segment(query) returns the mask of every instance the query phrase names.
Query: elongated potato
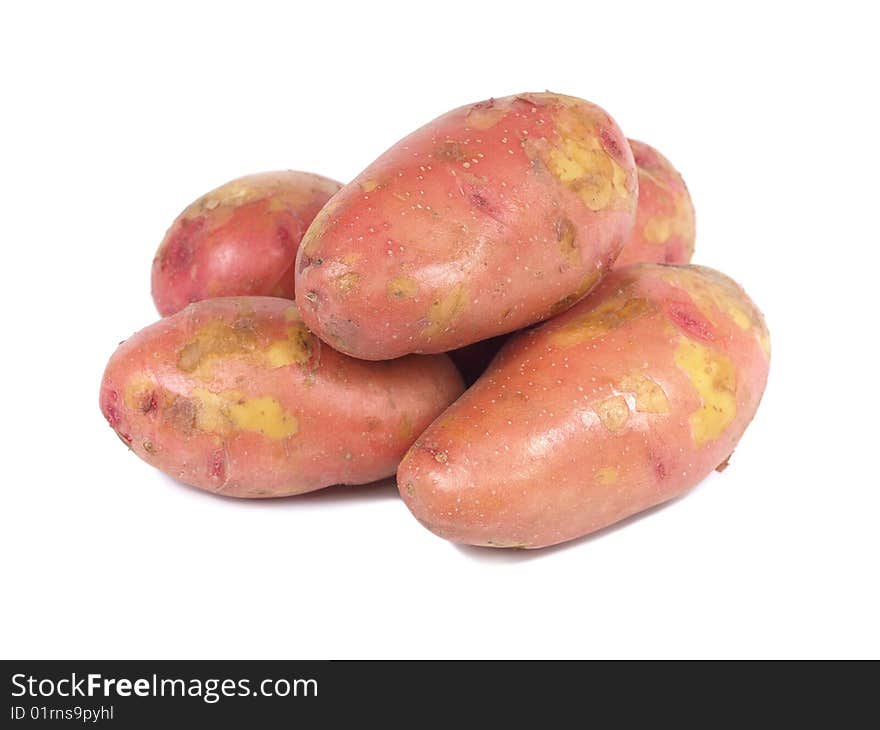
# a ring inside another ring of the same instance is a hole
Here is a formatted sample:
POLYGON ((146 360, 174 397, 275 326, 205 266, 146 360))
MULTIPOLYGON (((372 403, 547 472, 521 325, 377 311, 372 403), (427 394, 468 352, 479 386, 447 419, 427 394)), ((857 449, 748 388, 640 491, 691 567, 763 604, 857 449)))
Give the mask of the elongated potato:
POLYGON ((690 261, 694 251, 695 239, 695 215, 690 195, 682 177, 667 159, 654 148, 642 142, 629 140, 638 171, 639 193, 635 224, 615 264, 616 269, 636 263, 662 263, 685 264, 690 261))
POLYGON ((412 440, 464 389, 459 374, 447 356, 412 356, 391 362, 369 363, 352 359, 326 346, 304 326, 293 302, 279 298, 243 297, 202 301, 135 334, 118 348, 105 370, 100 395, 101 412, 120 437, 139 457, 185 483, 210 491, 236 497, 270 497, 296 494, 335 484, 360 484, 392 475, 412 440))
POLYGON ((193 302, 213 297, 248 295, 294 298, 294 262, 301 238, 319 210, 341 186, 337 182, 314 174, 289 170, 256 174, 234 180, 208 193, 189 206, 180 214, 166 234, 153 261, 152 274, 152 294, 158 310, 163 317, 174 313, 193 302))
POLYGON ((336 349, 367 360, 387 359, 410 353, 444 352, 524 327, 565 310, 589 292, 612 265, 634 222, 637 182, 630 146, 613 120, 600 107, 572 97, 543 93, 512 96, 461 107, 427 124, 388 150, 334 197, 308 229, 298 255, 296 292, 299 307, 307 326, 336 349))
POLYGON ((510 339, 482 377, 418 438, 398 469, 398 485, 403 498, 418 520, 438 535, 457 542, 486 546, 536 548, 579 537, 683 493, 725 462, 754 415, 765 386, 769 363, 769 337, 761 314, 737 284, 712 269, 645 264, 613 271, 587 300, 544 325, 510 339))

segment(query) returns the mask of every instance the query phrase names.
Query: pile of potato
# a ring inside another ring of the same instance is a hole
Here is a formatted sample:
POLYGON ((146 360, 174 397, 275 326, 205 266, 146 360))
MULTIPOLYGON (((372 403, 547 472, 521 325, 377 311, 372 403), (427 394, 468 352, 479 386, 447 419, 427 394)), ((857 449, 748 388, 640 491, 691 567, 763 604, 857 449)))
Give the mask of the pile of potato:
POLYGON ((712 269, 688 265, 694 248, 694 212, 685 183, 666 158, 647 145, 627 139, 606 111, 582 99, 551 93, 527 93, 463 106, 439 117, 394 145, 347 185, 302 172, 265 173, 235 180, 201 197, 174 220, 153 261, 152 293, 163 319, 133 335, 112 355, 101 383, 100 408, 117 435, 141 458, 183 482, 221 495, 279 498, 338 484, 363 484, 396 474, 401 496, 416 518, 431 531, 454 542, 496 547, 538 548, 574 539, 677 496, 724 464, 756 412, 769 373, 769 337, 762 315, 738 284, 712 269))

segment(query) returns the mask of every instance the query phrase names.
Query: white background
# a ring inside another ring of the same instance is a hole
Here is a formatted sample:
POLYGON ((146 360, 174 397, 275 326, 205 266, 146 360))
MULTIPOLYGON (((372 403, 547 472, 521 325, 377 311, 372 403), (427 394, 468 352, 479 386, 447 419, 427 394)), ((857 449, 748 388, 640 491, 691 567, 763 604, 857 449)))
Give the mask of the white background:
POLYGON ((663 657, 879 657, 880 468, 878 416, 878 162, 877 25, 859 3, 700 4, 593 2, 488 3, 141 3, 6 3, 0 11, 2 263, 2 459, 0 655, 7 658, 663 657), (741 282, 766 313, 773 339, 773 364, 764 403, 725 473, 712 476, 686 498, 593 537, 537 552, 498 552, 453 546, 430 534, 412 518, 392 487, 336 488, 304 497, 255 504, 214 497, 172 482, 123 449, 97 410, 101 370, 118 342, 156 318, 149 292, 150 259, 171 220, 189 201, 228 179, 254 171, 296 167, 348 181, 396 139, 448 109, 488 97, 544 88, 585 97, 610 110, 627 134, 655 145, 681 169, 692 191, 698 218, 697 262, 721 269, 741 282))

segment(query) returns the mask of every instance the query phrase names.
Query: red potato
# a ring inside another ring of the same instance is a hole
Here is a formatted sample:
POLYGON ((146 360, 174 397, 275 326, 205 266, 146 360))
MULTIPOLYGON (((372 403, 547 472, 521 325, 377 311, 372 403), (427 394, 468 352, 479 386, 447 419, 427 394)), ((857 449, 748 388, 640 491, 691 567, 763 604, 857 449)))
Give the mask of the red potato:
POLYGON ((615 264, 616 269, 636 263, 661 263, 684 264, 690 262, 695 247, 695 213, 690 195, 682 177, 667 159, 651 146, 635 140, 629 141, 638 171, 639 193, 635 225, 615 264))
POLYGON ((142 459, 187 484, 223 495, 241 497, 274 497, 303 493, 334 484, 361 484, 390 476, 417 435, 464 390, 458 371, 446 356, 412 356, 390 362, 370 363, 352 359, 326 346, 304 326, 292 301, 265 297, 204 300, 133 335, 117 349, 106 368, 100 390, 100 410, 123 441, 142 459))
POLYGON ((637 193, 636 171, 629 144, 611 117, 599 107, 574 97, 543 93, 512 96, 460 107, 427 124, 389 149, 348 185, 320 212, 304 237, 297 260, 296 287, 298 304, 306 325, 336 349, 369 360, 389 359, 409 353, 441 353, 524 327, 565 310, 589 292, 612 265, 633 225, 637 193))
POLYGON ((251 175, 234 180, 208 193, 189 206, 180 214, 166 234, 152 263, 152 291, 155 304, 162 317, 173 314, 193 302, 214 297, 248 295, 263 295, 294 299, 294 261, 302 236, 320 209, 342 185, 334 181, 309 172, 281 171, 251 175))
POLYGON ((769 372, 769 339, 762 315, 736 283, 710 268, 645 264, 613 271, 588 299, 546 324, 511 338, 484 375, 417 439, 398 469, 398 485, 403 499, 420 522, 440 536, 456 542, 495 547, 539 548, 583 536, 687 491, 727 459, 756 412, 769 372))

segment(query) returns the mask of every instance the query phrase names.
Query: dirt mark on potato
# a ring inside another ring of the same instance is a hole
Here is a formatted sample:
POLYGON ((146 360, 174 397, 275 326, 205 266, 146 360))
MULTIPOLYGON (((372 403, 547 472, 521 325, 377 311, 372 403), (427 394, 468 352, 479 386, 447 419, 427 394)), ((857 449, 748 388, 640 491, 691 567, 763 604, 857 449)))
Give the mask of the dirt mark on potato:
POLYGON ((418 283, 415 279, 407 276, 400 275, 391 278, 387 283, 386 288, 387 296, 391 299, 406 299, 412 297, 417 293, 419 288, 418 283))
POLYGON ((604 467, 597 470, 595 474, 595 478, 598 483, 604 486, 615 484, 618 480, 619 475, 617 469, 613 467, 604 467))
POLYGON ((469 302, 467 291, 463 284, 459 283, 454 286, 444 295, 430 306, 428 312, 428 324, 422 331, 422 336, 432 338, 442 333, 451 326, 454 321, 467 309, 469 302))
POLYGON ((258 347, 258 339, 251 321, 247 319, 238 319, 231 325, 225 321, 217 319, 210 322, 198 329, 194 337, 181 348, 178 354, 177 368, 190 374, 197 372, 209 359, 252 352, 258 347))
POLYGON ((510 109, 513 99, 509 97, 501 101, 490 99, 473 105, 468 112, 466 116, 465 123, 468 128, 481 131, 489 129, 497 125, 510 109))
POLYGON ((665 415, 669 413, 669 402, 665 392, 661 386, 651 378, 640 374, 632 374, 622 379, 618 388, 622 391, 635 394, 635 404, 637 412, 665 415))
POLYGON ((629 418, 630 414, 629 408, 623 396, 612 396, 601 401, 595 406, 595 410, 603 426, 610 432, 615 433, 621 430, 626 424, 629 418))
POLYGON ((576 318, 555 332, 550 339, 552 344, 561 347, 570 347, 603 336, 626 323, 656 311, 654 304, 646 299, 631 296, 626 290, 622 291, 606 300, 585 314, 576 318))
POLYGON ((556 220, 554 224, 559 250, 566 262, 572 265, 576 265, 580 259, 580 252, 576 241, 577 233, 575 226, 569 219, 563 217, 556 220))
POLYGON ((340 294, 345 295, 357 290, 361 280, 360 274, 353 272, 349 272, 336 277, 333 281, 334 286, 340 294))
POLYGON ((265 345, 257 335, 251 320, 245 316, 230 324, 217 318, 198 329, 194 335, 178 352, 177 368, 200 379, 212 378, 212 366, 214 362, 232 358, 243 358, 257 366, 277 368, 293 364, 306 365, 319 349, 319 341, 304 325, 297 321, 299 316, 293 307, 285 312, 285 317, 291 323, 286 330, 286 338, 273 341, 265 345), (287 313, 291 311, 296 319, 292 321, 287 313))

